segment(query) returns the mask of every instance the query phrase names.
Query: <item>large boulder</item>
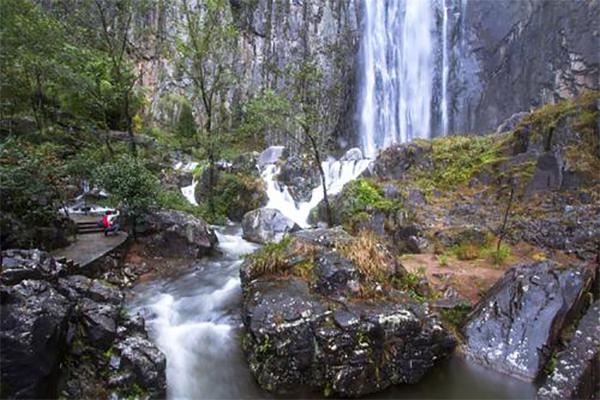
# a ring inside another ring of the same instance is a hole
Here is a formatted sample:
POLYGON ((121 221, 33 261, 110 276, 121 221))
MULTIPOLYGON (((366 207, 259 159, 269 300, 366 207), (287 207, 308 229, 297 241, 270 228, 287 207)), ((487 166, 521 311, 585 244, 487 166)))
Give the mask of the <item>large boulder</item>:
POLYGON ((259 155, 257 163, 259 168, 262 169, 266 166, 270 164, 275 164, 282 157, 286 155, 286 148, 283 146, 270 146, 262 152, 259 155))
POLYGON ((558 354, 555 367, 537 394, 538 399, 591 399, 599 393, 600 385, 600 301, 595 301, 581 319, 566 349, 558 354))
POLYGON ((431 150, 431 144, 427 142, 410 142, 391 146, 381 151, 371 165, 363 172, 362 176, 369 177, 375 177, 384 180, 400 180, 404 178, 411 172, 418 170, 431 170, 433 166, 431 150))
POLYGON ((134 397, 164 398, 166 394, 164 355, 148 340, 142 317, 128 317, 124 310, 124 294, 120 289, 101 280, 72 274, 72 263, 57 260, 45 253, 37 250, 7 250, 2 252, 2 260, 8 267, 1 272, 0 296, 2 317, 0 321, 0 347, 2 351, 0 397, 5 398, 126 398, 134 397))
POLYGON ((493 286, 472 312, 464 328, 465 344, 465 351, 468 357, 495 370, 529 381, 535 380, 550 357, 561 330, 580 309, 592 279, 592 272, 584 266, 562 267, 558 264, 550 261, 514 266, 493 286))
POLYGON ((251 211, 245 214, 242 222, 243 234, 244 239, 255 243, 276 242, 280 241, 286 234, 301 229, 297 224, 285 216, 278 210, 274 209, 263 208, 251 211))
POLYGON ((278 182, 286 186, 290 194, 295 201, 302 202, 310 201, 314 188, 320 185, 320 177, 318 169, 315 166, 312 158, 305 154, 291 154, 280 162, 279 172, 276 178, 278 182))
POLYGON ((1 286, 2 316, 0 328, 0 346, 2 350, 2 360, 0 367, 2 381, 1 390, 1 397, 26 398, 55 398, 58 394, 58 381, 61 363, 65 357, 65 352, 67 345, 67 332, 69 315, 73 306, 69 301, 55 290, 48 282, 36 280, 25 280, 12 287, 1 286))
POLYGON ((328 396, 333 394, 346 397, 354 397, 383 390, 393 384, 418 382, 436 361, 451 352, 455 342, 426 304, 422 304, 411 299, 412 288, 402 284, 405 272, 383 245, 350 236, 340 229, 331 230, 319 229, 308 231, 299 231, 277 245, 268 245, 256 254, 246 260, 241 269, 243 296, 242 316, 245 329, 243 347, 251 370, 261 387, 272 392, 283 393, 297 389, 300 384, 319 391, 328 396))
POLYGON ((150 252, 159 256, 184 257, 200 257, 211 253, 218 242, 215 232, 206 222, 199 218, 183 212, 170 210, 164 210, 154 213, 149 219, 149 228, 142 240, 150 252))

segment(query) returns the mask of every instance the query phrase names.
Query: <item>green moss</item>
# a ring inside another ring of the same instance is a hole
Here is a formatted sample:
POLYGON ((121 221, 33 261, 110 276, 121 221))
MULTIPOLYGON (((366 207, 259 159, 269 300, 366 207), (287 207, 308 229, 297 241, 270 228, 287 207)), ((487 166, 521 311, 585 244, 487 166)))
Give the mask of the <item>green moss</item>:
POLYGON ((235 221, 237 214, 244 214, 245 212, 259 208, 265 204, 267 200, 264 183, 260 178, 253 176, 240 173, 224 173, 219 174, 218 180, 213 192, 214 219, 223 219, 226 217, 235 221))
POLYGON ((188 213, 198 217, 204 218, 208 215, 206 209, 194 205, 189 203, 189 202, 181 192, 177 190, 164 190, 159 193, 158 198, 158 203, 160 207, 172 210, 180 211, 188 213))
POLYGON ((450 309, 443 309, 440 313, 444 321, 458 328, 462 327, 462 326, 466 320, 466 318, 472 309, 472 306, 467 302, 461 302, 456 306, 450 309))
POLYGON ((580 134, 585 145, 582 148, 593 152, 599 145, 596 133, 596 121, 597 115, 596 102, 600 94, 598 91, 588 91, 577 97, 552 104, 547 104, 539 108, 525 117, 517 127, 514 132, 515 140, 519 140, 530 136, 530 140, 542 140, 547 151, 550 150, 552 136, 556 128, 563 123, 569 123, 571 128, 580 134))
POLYGON ((390 214, 394 212, 402 207, 402 202, 395 200, 391 200, 384 197, 383 191, 379 185, 370 179, 360 178, 347 184, 342 193, 338 202, 334 206, 337 210, 333 211, 339 217, 339 222, 351 231, 354 232, 360 224, 369 220, 373 211, 381 211, 390 214))

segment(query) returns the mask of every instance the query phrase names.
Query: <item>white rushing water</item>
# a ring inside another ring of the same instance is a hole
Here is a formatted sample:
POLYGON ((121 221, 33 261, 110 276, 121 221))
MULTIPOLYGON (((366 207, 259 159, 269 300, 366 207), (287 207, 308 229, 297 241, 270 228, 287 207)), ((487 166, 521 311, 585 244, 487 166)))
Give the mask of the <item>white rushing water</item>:
POLYGON ((364 4, 365 17, 360 48, 361 69, 359 102, 361 143, 363 152, 367 157, 375 156, 377 150, 385 148, 394 143, 406 142, 414 138, 429 138, 431 127, 431 109, 434 74, 434 45, 433 32, 435 27, 431 0, 366 0, 364 4))
POLYGON ((151 337, 167 358, 167 381, 169 398, 183 399, 196 398, 212 399, 219 398, 249 398, 262 396, 245 365, 239 344, 240 325, 239 310, 241 295, 239 275, 240 257, 255 250, 258 246, 241 239, 241 230, 239 226, 216 227, 221 255, 199 261, 197 265, 178 276, 138 285, 135 289, 135 298, 130 304, 130 312, 144 314, 151 337))
MULTIPOLYGON (((275 178, 279 172, 279 168, 274 164, 268 164, 262 172, 262 176, 266 184, 267 188, 268 203, 265 207, 276 209, 301 227, 309 227, 308 219, 311 210, 317 206, 324 198, 323 190, 321 184, 314 188, 309 201, 296 203, 289 192, 288 188, 278 182, 275 178)), ((334 195, 340 192, 345 184, 357 178, 370 164, 370 160, 366 159, 359 160, 329 160, 322 163, 322 167, 324 171, 328 197, 334 195)))
POLYGON ((191 185, 184 187, 181 188, 181 191, 184 196, 190 203, 194 205, 198 205, 198 204, 195 198, 195 190, 198 183, 195 178, 194 178, 191 185))
POLYGON ((441 92, 442 100, 442 135, 447 135, 448 131, 448 108, 447 91, 449 70, 448 49, 448 11, 447 0, 443 0, 442 5, 443 18, 442 27, 442 94, 441 92))

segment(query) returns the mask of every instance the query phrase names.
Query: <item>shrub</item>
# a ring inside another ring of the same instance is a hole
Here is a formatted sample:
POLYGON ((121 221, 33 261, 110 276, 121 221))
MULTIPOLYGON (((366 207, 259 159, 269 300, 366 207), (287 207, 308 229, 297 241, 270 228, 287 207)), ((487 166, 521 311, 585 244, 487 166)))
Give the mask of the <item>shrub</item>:
POLYGON ((494 265, 502 265, 508 258, 511 254, 511 250, 509 246, 503 244, 498 248, 489 249, 488 255, 494 265))
POLYGON ((480 248, 476 245, 472 243, 463 243, 454 248, 454 252, 459 260, 473 260, 479 258, 480 254, 480 248))
POLYGON ((448 260, 449 262, 449 258, 448 254, 444 253, 437 256, 437 259, 440 265, 441 266, 446 267, 449 265, 448 260))

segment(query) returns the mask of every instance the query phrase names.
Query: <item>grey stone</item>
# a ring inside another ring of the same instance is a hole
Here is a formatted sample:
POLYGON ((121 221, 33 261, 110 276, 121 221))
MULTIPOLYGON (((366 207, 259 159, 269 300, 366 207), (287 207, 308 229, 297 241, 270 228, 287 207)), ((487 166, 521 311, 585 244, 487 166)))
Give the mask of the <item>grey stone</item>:
POLYGON ((246 240, 257 243, 276 242, 280 241, 285 235, 301 228, 298 225, 284 215, 279 210, 273 209, 264 208, 251 211, 245 214, 242 222, 243 236, 246 240))
POLYGON ((285 153, 285 146, 270 146, 261 153, 258 158, 258 164, 259 168, 263 168, 269 164, 275 164, 285 153))

